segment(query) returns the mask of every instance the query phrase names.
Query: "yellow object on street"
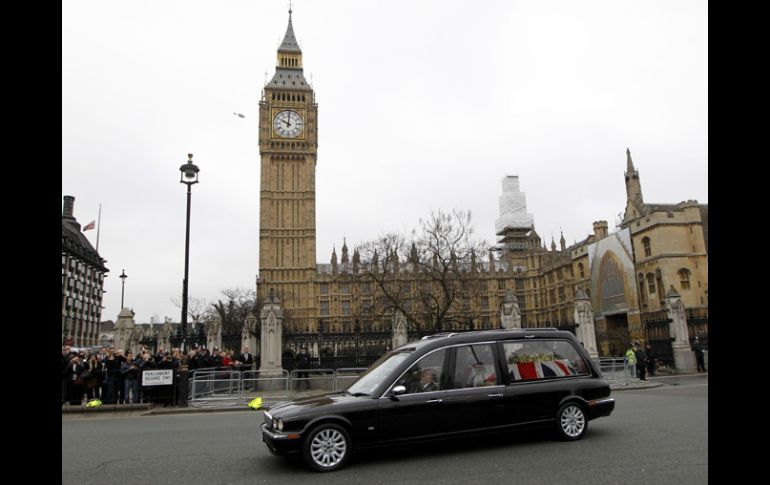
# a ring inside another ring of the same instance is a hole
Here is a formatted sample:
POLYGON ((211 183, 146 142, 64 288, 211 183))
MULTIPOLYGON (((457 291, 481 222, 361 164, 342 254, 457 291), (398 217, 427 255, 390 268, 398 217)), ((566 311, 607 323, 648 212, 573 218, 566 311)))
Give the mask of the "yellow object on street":
POLYGON ((98 407, 102 406, 102 404, 101 400, 97 399, 93 399, 89 401, 88 401, 86 405, 86 407, 98 407))
POLYGON ((262 407, 262 397, 258 397, 253 399, 253 400, 249 402, 248 406, 255 410, 257 410, 262 407))

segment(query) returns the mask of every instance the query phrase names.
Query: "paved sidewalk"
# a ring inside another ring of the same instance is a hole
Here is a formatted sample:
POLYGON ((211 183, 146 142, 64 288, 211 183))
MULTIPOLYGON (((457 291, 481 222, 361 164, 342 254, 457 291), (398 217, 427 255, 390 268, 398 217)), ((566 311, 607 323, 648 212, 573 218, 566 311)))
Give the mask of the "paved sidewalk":
POLYGON ((659 387, 663 385, 662 383, 649 380, 643 381, 637 379, 632 381, 631 381, 626 384, 625 382, 611 383, 611 391, 634 390, 652 388, 659 387))

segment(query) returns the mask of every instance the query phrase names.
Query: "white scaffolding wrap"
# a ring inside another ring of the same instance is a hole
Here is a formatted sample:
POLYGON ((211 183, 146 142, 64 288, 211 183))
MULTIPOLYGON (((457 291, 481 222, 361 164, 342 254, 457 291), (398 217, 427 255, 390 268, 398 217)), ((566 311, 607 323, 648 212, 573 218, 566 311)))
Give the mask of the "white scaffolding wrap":
POLYGON ((519 190, 519 183, 518 176, 507 176, 502 179, 503 192, 499 199, 499 204, 500 216, 495 222, 496 233, 499 234, 507 229, 516 228, 525 228, 529 229, 534 227, 534 220, 533 215, 526 212, 526 198, 525 194, 519 190))

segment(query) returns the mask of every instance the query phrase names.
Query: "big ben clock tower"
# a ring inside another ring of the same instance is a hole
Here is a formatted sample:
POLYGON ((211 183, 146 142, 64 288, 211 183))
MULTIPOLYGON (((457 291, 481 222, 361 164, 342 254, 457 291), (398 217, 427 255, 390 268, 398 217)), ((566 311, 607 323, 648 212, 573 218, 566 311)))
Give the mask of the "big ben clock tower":
POLYGON ((261 160, 260 183, 260 220, 259 275, 257 283, 257 298, 260 303, 272 293, 279 297, 285 310, 286 326, 289 331, 304 330, 315 327, 311 317, 315 314, 313 302, 316 271, 316 243, 315 170, 317 154, 317 108, 313 91, 303 75, 302 53, 294 35, 290 9, 288 26, 282 43, 278 49, 276 71, 269 83, 265 85, 260 103, 259 142, 261 160))

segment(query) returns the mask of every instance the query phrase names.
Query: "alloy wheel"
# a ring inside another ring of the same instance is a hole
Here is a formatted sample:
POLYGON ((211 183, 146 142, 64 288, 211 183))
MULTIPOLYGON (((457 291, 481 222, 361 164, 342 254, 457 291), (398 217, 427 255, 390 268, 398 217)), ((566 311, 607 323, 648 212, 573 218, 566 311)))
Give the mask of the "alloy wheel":
POLYGON ((562 432, 568 437, 574 439, 579 437, 584 431, 586 422, 585 417, 579 406, 572 404, 564 408, 560 416, 560 423, 562 432))
POLYGON ((310 455, 315 463, 321 467, 326 468, 330 468, 340 464, 345 458, 347 451, 347 441, 344 435, 338 430, 334 428, 325 428, 313 436, 310 446, 310 455))

